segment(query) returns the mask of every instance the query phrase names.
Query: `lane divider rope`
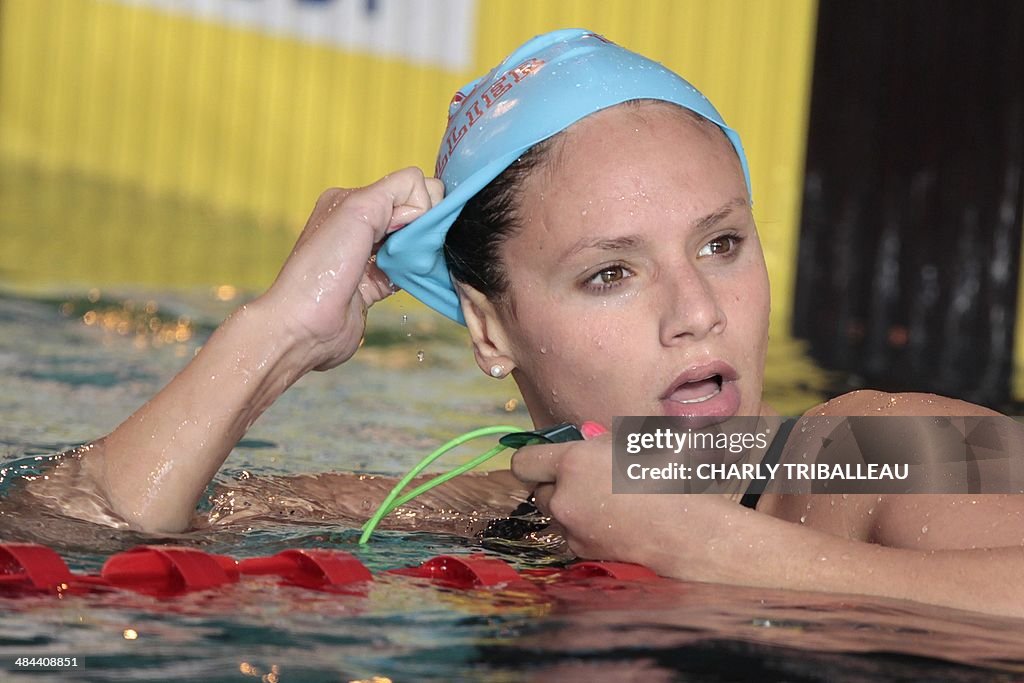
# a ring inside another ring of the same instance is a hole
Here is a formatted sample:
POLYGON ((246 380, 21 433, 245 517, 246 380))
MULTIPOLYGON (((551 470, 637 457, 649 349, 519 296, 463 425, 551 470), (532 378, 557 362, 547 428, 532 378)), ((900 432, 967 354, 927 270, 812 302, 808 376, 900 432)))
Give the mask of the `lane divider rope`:
MULTIPOLYGON (((237 584, 245 576, 273 576, 284 584, 314 589, 340 592, 374 581, 374 574, 351 553, 332 549, 288 549, 271 556, 238 560, 188 547, 144 545, 108 557, 99 574, 75 574, 54 550, 38 544, 0 542, 0 595, 59 594, 108 589, 121 589, 161 597, 237 584)), ((545 568, 517 570, 504 560, 479 553, 464 555, 443 555, 434 557, 415 567, 389 569, 382 573, 424 579, 451 588, 462 589, 514 587, 520 589, 543 591, 560 586, 621 587, 622 582, 666 581, 646 567, 630 563, 587 561, 574 563, 565 568, 545 568)))

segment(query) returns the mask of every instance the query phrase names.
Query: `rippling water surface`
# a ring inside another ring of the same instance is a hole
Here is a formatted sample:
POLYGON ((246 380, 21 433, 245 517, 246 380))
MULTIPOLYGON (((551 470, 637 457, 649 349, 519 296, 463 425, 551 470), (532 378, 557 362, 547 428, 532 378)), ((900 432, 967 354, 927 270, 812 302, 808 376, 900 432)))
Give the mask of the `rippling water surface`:
MULTIPOLYGON (((327 681, 709 680, 947 680, 960 681, 1019 680, 1024 674, 1024 622, 893 601, 682 583, 616 584, 541 593, 509 589, 460 591, 381 574, 361 595, 327 594, 248 578, 227 589, 160 599, 119 591, 66 596, 0 597, 0 660, 8 669, 16 656, 64 655, 84 658, 79 680, 327 681)), ((512 381, 496 382, 479 375, 460 329, 399 300, 375 312, 364 349, 339 371, 306 377, 265 415, 235 451, 218 480, 223 484, 334 470, 397 475, 442 441, 479 425, 529 422, 512 381)), ((210 293, 92 292, 0 296, 0 457, 5 461, 57 452, 106 433, 169 379, 238 300, 223 302, 210 293)), ((0 487, 12 496, 0 509, 0 539, 43 542, 57 549, 76 571, 96 571, 109 554, 143 542, 171 541, 238 557, 263 556, 294 546, 349 549, 374 571, 420 563, 435 554, 467 552, 475 542, 456 534, 383 530, 369 547, 357 548, 354 523, 310 514, 256 516, 226 527, 157 539, 65 518, 50 511, 14 504, 19 478, 9 475, 0 487)), ((820 399, 827 378, 804 359, 796 342, 775 338, 770 353, 767 382, 768 400, 783 412, 795 412, 820 399)), ((523 568, 544 561, 518 553, 491 551, 523 568)), ((64 673, 23 675, 27 681, 70 680, 64 673)), ((467 460, 479 450, 455 454, 439 470, 467 460)))

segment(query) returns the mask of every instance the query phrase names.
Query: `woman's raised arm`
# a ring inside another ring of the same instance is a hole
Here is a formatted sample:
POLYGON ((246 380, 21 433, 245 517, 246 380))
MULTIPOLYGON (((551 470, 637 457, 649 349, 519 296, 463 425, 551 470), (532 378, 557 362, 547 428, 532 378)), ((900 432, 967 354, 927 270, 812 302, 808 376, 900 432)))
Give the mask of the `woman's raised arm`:
POLYGON ((409 168, 390 175, 365 188, 354 190, 331 189, 322 195, 277 279, 266 293, 233 313, 214 333, 198 354, 166 387, 107 436, 79 451, 81 472, 89 478, 113 511, 133 528, 148 531, 174 532, 187 528, 200 495, 246 430, 288 387, 310 370, 325 370, 343 363, 356 352, 364 331, 367 308, 393 292, 393 285, 370 258, 386 235, 408 223, 433 206, 444 194, 440 181, 425 178, 418 169, 409 168))

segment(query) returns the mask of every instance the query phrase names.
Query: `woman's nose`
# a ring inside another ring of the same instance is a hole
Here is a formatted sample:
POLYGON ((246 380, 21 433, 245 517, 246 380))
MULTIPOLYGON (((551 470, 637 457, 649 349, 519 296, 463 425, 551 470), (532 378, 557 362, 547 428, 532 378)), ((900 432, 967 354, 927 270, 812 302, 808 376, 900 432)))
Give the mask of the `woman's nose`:
POLYGON ((691 264, 674 269, 669 277, 664 278, 661 296, 662 313, 661 340, 664 345, 673 345, 685 341, 699 341, 711 334, 720 334, 725 328, 727 321, 725 313, 719 304, 719 298, 714 287, 714 283, 701 273, 691 264))

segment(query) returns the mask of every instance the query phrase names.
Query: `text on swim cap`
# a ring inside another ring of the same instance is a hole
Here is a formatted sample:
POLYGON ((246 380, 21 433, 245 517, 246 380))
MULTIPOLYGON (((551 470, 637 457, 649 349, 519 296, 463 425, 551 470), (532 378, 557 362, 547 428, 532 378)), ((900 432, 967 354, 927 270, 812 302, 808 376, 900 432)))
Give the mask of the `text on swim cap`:
MULTIPOLYGON (((527 76, 539 70, 545 61, 535 58, 531 58, 518 65, 494 81, 486 88, 479 87, 469 94, 469 104, 461 108, 457 115, 451 116, 442 147, 443 152, 439 158, 435 170, 435 177, 440 177, 453 153, 469 129, 479 121, 502 97, 527 76)), ((456 93, 457 100, 462 93, 456 93)))

